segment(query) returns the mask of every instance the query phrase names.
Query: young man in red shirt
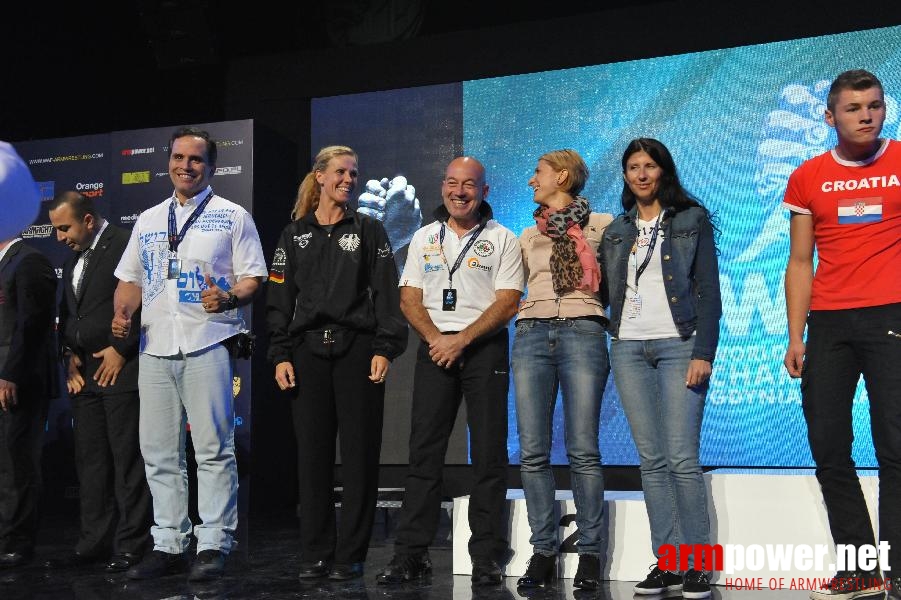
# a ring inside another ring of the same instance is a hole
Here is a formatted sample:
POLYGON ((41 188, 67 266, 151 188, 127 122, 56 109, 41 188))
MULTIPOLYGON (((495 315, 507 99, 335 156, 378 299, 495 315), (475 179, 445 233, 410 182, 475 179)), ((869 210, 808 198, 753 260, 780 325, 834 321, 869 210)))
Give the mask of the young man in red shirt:
MULTIPOLYGON (((872 437, 880 469, 879 538, 890 543, 888 566, 901 561, 901 514, 895 505, 901 493, 901 275, 901 143, 879 137, 887 113, 881 81, 865 70, 853 70, 840 74, 830 88, 824 120, 837 131, 836 148, 803 163, 790 177, 783 204, 791 211, 790 254, 785 279, 789 345, 783 362, 791 377, 801 377, 802 402, 811 449, 835 544, 876 545, 869 515, 852 458, 852 403, 859 378, 863 374, 869 397, 872 437), (818 266, 814 274, 813 255, 816 247, 818 266)), ((813 600, 857 598, 882 595, 879 566, 871 570, 840 571, 826 588, 810 593, 813 600)), ((901 587, 900 571, 885 574, 901 587)), ((900 592, 895 585, 891 593, 897 597, 900 592)))

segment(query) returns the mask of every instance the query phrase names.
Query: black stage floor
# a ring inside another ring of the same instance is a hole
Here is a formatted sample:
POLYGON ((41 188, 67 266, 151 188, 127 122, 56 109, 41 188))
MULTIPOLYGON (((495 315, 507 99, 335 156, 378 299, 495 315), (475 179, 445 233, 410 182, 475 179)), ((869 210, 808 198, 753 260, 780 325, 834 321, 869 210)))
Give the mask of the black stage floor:
MULTIPOLYGON (((51 571, 42 566, 47 559, 65 554, 73 546, 77 532, 73 519, 45 519, 36 556, 31 565, 19 569, 0 571, 0 600, 114 600, 273 599, 306 598, 423 600, 428 599, 511 599, 525 597, 541 599, 601 598, 607 600, 633 600, 632 582, 606 582, 599 591, 589 593, 573 589, 571 580, 561 580, 551 587, 534 591, 526 595, 516 590, 516 577, 507 577, 502 587, 472 588, 468 576, 451 576, 452 550, 449 538, 450 522, 444 518, 435 545, 429 550, 435 569, 430 582, 388 587, 375 585, 375 575, 390 559, 393 553, 391 531, 382 520, 377 523, 363 579, 345 583, 332 583, 322 580, 307 583, 299 581, 296 575, 299 563, 296 520, 290 512, 286 514, 248 517, 246 538, 229 558, 225 578, 213 584, 190 584, 184 574, 143 582, 132 582, 120 574, 108 576, 100 567, 51 571)), ((791 591, 737 591, 714 586, 712 600, 802 600, 807 598, 807 592, 791 591)), ((388 511, 381 511, 380 520, 389 516, 388 511)))

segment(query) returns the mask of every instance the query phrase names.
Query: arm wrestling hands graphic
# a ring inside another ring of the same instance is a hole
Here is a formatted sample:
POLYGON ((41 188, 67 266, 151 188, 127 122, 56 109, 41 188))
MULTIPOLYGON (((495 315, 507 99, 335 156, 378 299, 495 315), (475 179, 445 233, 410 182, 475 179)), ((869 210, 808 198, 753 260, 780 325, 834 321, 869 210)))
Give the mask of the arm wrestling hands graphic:
POLYGON ((392 179, 370 180, 366 183, 366 189, 358 199, 358 212, 382 222, 385 228, 393 249, 396 251, 408 244, 416 230, 421 226, 422 215, 419 201, 416 197, 416 189, 408 183, 406 177, 399 175, 392 179))

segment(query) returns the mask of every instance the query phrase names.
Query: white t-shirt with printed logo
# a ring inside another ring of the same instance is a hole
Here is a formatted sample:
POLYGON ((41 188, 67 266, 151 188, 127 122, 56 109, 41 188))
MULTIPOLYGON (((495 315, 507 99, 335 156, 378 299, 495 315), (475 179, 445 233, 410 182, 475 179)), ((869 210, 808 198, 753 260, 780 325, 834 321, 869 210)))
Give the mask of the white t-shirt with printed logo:
POLYGON ((618 339, 629 340, 647 340, 680 337, 672 316, 664 284, 662 266, 660 253, 665 234, 663 228, 659 228, 652 255, 636 284, 636 273, 646 258, 650 247, 650 243, 657 218, 647 221, 637 219, 638 232, 635 251, 630 253, 627 271, 625 300, 623 306, 618 339))
POLYGON ((193 224, 178 247, 177 257, 180 261, 180 276, 176 279, 168 279, 169 258, 168 229, 169 206, 175 202, 176 225, 179 231, 200 202, 212 190, 208 188, 181 206, 173 196, 140 214, 134 226, 130 240, 115 272, 117 278, 142 288, 141 351, 156 356, 170 356, 202 350, 230 337, 245 328, 242 308, 207 315, 200 301, 200 292, 207 287, 203 276, 210 275, 222 289, 228 289, 240 280, 249 277, 266 277, 267 269, 258 233, 251 215, 242 207, 214 194, 202 214, 193 224))
POLYGON ((524 275, 521 252, 517 236, 491 218, 467 252, 453 276, 453 287, 456 291, 456 307, 454 311, 442 311, 443 291, 450 288, 448 274, 462 250, 480 227, 475 227, 459 237, 449 226, 445 226, 443 249, 446 262, 442 259, 440 236, 442 222, 436 221, 419 229, 414 235, 409 245, 407 259, 399 285, 423 289, 423 303, 436 327, 443 332, 463 330, 477 319, 496 299, 496 289, 514 289, 522 292, 524 288, 524 275))

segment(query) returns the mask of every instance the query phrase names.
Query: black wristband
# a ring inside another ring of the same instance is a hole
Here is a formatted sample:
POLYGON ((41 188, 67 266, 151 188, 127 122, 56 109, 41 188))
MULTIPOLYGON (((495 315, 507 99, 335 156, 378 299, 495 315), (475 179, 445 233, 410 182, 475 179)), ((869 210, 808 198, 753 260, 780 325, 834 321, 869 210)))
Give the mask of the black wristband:
POLYGON ((233 310, 239 306, 239 300, 237 296, 233 292, 229 291, 228 294, 228 299, 225 304, 226 310, 233 310))

